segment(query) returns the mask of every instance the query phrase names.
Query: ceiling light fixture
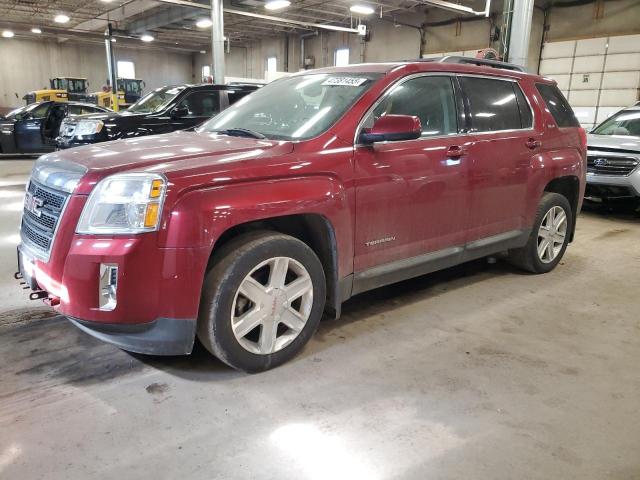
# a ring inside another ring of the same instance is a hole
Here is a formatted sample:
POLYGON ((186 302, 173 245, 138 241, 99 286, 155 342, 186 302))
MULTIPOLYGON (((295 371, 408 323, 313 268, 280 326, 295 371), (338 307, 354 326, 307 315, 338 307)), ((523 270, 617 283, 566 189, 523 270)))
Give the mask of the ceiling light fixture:
POLYGON ((152 42, 154 39, 154 37, 148 34, 147 34, 140 36, 140 40, 144 42, 152 42))
POLYGON ((269 0, 265 5, 265 9, 272 11, 280 10, 290 6, 291 2, 288 0, 269 0))
POLYGON ((70 18, 69 16, 63 14, 59 14, 54 17, 54 22, 59 23, 65 23, 69 22, 70 18))
POLYGON ((5 38, 10 38, 14 37, 14 32, 9 30, 4 30, 2 33, 2 37, 5 38))
POLYGON ((31 32, 35 34, 41 34, 42 32, 43 31, 39 28, 35 27, 31 29, 31 32))
POLYGON ((350 11, 357 14, 364 15, 370 15, 374 13, 375 12, 374 8, 371 7, 367 5, 353 5, 350 7, 350 11))
POLYGON ((212 26, 212 20, 209 18, 202 18, 196 21, 196 27, 203 29, 208 28, 212 26))

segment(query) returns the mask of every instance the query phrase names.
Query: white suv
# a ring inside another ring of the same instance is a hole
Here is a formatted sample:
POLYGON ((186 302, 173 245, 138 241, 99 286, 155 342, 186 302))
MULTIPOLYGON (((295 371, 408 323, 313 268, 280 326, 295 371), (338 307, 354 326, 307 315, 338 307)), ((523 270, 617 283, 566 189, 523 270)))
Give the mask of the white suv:
POLYGON ((587 186, 585 196, 603 201, 628 198, 640 199, 640 103, 632 107, 622 110, 609 118, 592 130, 588 137, 588 147, 587 186))

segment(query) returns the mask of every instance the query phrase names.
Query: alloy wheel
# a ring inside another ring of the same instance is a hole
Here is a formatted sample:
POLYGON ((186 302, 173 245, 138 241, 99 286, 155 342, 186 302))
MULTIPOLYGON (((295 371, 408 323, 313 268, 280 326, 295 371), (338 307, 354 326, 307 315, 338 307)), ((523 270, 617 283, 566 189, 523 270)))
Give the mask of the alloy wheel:
POLYGON ((255 354, 265 355, 274 353, 281 350, 295 340, 304 328, 309 318, 313 304, 313 285, 310 274, 300 262, 288 257, 274 257, 259 264, 241 282, 233 301, 231 316, 231 325, 235 338, 243 348, 255 354))
POLYGON ((567 230, 567 215, 563 208, 559 206, 554 206, 546 213, 539 227, 537 247, 538 256, 541 262, 545 263, 549 263, 555 260, 562 249, 565 242, 567 230))

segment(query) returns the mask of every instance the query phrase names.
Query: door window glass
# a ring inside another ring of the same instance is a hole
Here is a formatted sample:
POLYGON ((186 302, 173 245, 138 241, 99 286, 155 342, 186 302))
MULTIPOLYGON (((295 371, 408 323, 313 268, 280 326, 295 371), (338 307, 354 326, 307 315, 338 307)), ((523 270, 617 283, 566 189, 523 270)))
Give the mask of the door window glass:
POLYGON ((82 106, 78 105, 69 105, 68 108, 68 115, 71 116, 81 115, 83 113, 87 113, 82 111, 82 106))
POLYGON ((229 105, 230 105, 236 102, 250 93, 252 92, 250 91, 237 91, 229 90, 228 93, 227 91, 228 95, 229 105))
POLYGON ((430 136, 457 134, 457 114, 453 86, 450 76, 425 76, 412 79, 395 86, 376 107, 364 123, 365 128, 371 128, 376 119, 388 114, 417 116, 421 122, 423 137, 430 136))
POLYGON ((519 85, 514 84, 514 88, 518 105, 520 111, 521 121, 522 128, 533 128, 533 116, 529 105, 519 85))
POLYGON ((465 93, 469 100, 472 119, 472 127, 474 131, 482 132, 518 129, 522 128, 518 104, 512 82, 503 80, 471 77, 461 77, 460 80, 465 93))
POLYGON ((44 103, 39 105, 34 108, 29 112, 30 116, 30 118, 36 119, 40 119, 45 117, 49 108, 50 104, 48 103, 44 103))
POLYGON ((204 92, 195 92, 190 94, 178 104, 178 109, 186 107, 188 111, 188 117, 211 117, 220 111, 219 100, 219 95, 218 91, 204 92))

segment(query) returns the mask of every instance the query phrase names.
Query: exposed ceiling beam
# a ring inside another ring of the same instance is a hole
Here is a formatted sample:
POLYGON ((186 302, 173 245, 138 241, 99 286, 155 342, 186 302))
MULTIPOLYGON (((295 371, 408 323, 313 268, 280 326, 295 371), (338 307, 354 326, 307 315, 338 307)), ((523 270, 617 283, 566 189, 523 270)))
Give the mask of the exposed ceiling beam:
MULTIPOLYGON (((351 33, 358 33, 357 29, 345 27, 307 22, 280 17, 255 13, 236 9, 224 8, 223 11, 227 13, 254 18, 267 20, 315 29, 321 29, 351 33)), ((159 0, 159 2, 207 10, 211 10, 211 7, 207 5, 196 3, 186 0, 159 0)))
POLYGON ((458 4, 444 0, 423 0, 424 4, 435 6, 441 8, 458 13, 464 13, 476 15, 483 15, 488 17, 490 13, 491 0, 485 0, 485 10, 481 11, 476 11, 470 7, 458 4))
POLYGON ((127 25, 127 30, 133 33, 143 33, 147 31, 155 29, 196 17, 201 13, 198 11, 190 10, 180 6, 169 6, 169 7, 151 15, 134 21, 127 25))

